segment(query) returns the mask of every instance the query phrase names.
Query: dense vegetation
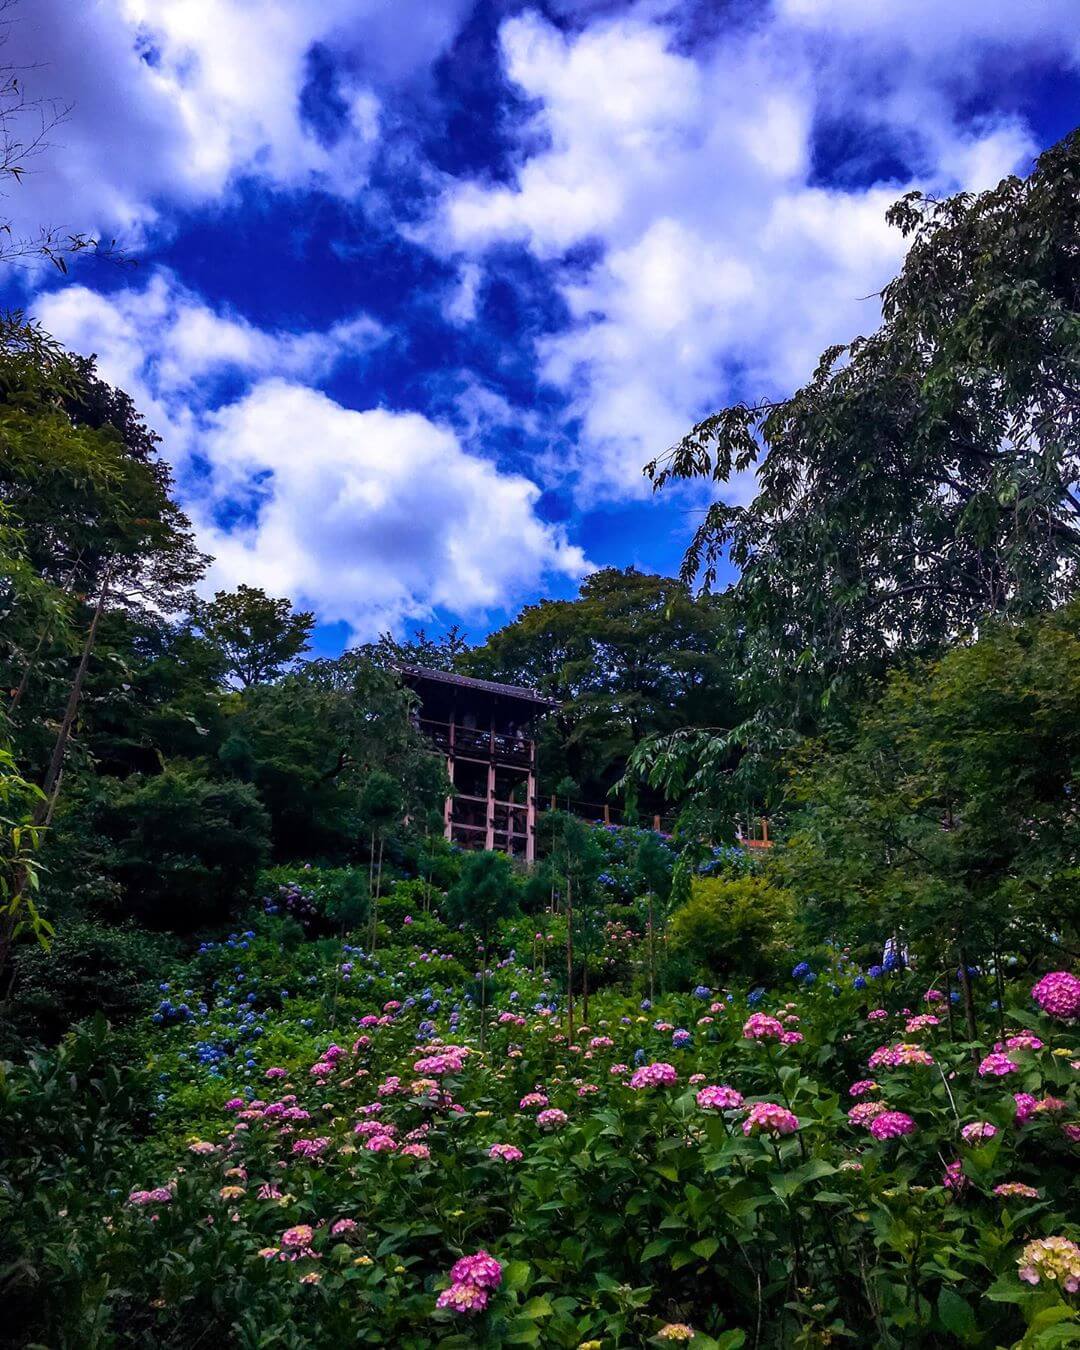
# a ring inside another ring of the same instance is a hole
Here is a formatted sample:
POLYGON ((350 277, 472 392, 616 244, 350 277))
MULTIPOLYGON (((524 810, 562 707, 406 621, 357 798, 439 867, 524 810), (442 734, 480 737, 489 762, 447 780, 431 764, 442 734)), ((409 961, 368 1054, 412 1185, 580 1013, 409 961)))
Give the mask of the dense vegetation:
POLYGON ((0 1342, 61 1347, 338 1344, 623 1346, 1060 1345, 1080 1343, 1080 1039, 1080 606, 1076 390, 1080 385, 1079 136, 989 194, 893 208, 913 244, 876 334, 826 354, 812 382, 784 403, 724 410, 695 429, 656 476, 726 478, 754 463, 759 490, 748 506, 713 508, 678 580, 607 568, 572 601, 542 602, 474 648, 456 630, 305 661, 314 616, 251 587, 198 599, 205 567, 152 434, 128 398, 18 315, 0 330, 0 976, 0 1342), (545 785, 561 806, 617 800, 624 827, 558 808, 540 816, 541 859, 527 874, 496 853, 463 854, 441 838, 446 776, 413 724, 396 666, 409 661, 537 686, 561 702, 540 729, 545 785), (736 814, 770 813, 776 845, 754 853, 733 845, 736 814), (723 596, 693 592, 727 550, 741 577, 723 596), (632 823, 661 811, 676 824, 665 834, 632 823))

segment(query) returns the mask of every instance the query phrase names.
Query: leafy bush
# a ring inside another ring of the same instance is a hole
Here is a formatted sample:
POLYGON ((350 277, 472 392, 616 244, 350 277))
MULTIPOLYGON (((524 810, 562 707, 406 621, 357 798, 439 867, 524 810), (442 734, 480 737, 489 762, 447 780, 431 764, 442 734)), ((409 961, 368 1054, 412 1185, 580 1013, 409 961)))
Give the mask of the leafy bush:
POLYGON ((127 908, 140 921, 154 928, 186 933, 223 920, 241 897, 250 893, 268 849, 269 820, 252 785, 211 780, 190 769, 169 769, 154 777, 135 776, 107 787, 100 808, 100 825, 110 844, 109 868, 122 884, 127 908))
POLYGON ((79 1020, 100 1012, 113 1023, 124 1023, 148 1011, 157 983, 166 977, 179 952, 175 940, 134 927, 117 927, 86 919, 71 918, 62 923, 48 949, 27 945, 17 949, 14 990, 10 1008, 20 1033, 53 1041, 79 1020))
POLYGON ((715 976, 769 979, 785 966, 794 936, 794 901, 791 893, 773 884, 764 876, 748 875, 731 879, 699 877, 691 882, 691 898, 672 915, 669 926, 670 949, 676 958, 686 958, 703 972, 715 976))

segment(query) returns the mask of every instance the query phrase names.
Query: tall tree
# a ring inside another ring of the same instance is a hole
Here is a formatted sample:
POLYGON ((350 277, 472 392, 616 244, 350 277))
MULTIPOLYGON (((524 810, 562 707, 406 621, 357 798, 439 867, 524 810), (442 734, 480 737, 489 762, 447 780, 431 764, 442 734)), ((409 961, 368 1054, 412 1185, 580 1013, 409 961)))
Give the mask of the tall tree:
POLYGON ((458 666, 471 674, 533 687, 560 701, 561 708, 540 733, 541 766, 548 787, 569 773, 587 799, 601 802, 622 771, 634 746, 646 735, 698 722, 725 722, 732 717, 735 695, 726 648, 730 639, 723 602, 710 597, 696 601, 683 582, 626 569, 607 568, 587 578, 576 601, 545 601, 526 607, 518 619, 463 655, 458 666))
POLYGON ((824 711, 898 660, 936 651, 996 614, 1020 617, 1066 599, 1080 579, 1080 414, 1080 132, 1043 154, 1029 179, 1008 178, 992 191, 936 201, 912 192, 892 207, 887 218, 912 240, 901 274, 882 293, 883 324, 876 333, 826 351, 811 381, 788 399, 730 406, 701 422, 665 458, 646 467, 657 488, 675 480, 705 479, 721 485, 752 468, 757 492, 746 506, 718 502, 710 508, 685 557, 683 577, 712 586, 723 558, 741 572, 731 600, 743 635, 752 720, 721 742, 705 737, 692 742, 690 759, 723 761, 735 744, 753 744, 766 759, 795 732, 813 731, 824 711))
POLYGON ((266 683, 278 677, 296 658, 310 648, 309 638, 315 622, 312 612, 294 611, 290 599, 269 597, 262 589, 241 584, 234 592, 217 591, 212 601, 197 604, 192 611, 195 624, 209 643, 222 653, 226 671, 241 686, 266 683))
POLYGON ((978 642, 955 648, 939 660, 891 676, 880 699, 862 709, 851 734, 807 742, 792 762, 790 842, 776 853, 776 865, 803 899, 804 916, 822 936, 881 942, 895 933, 930 962, 982 962, 1004 951, 1077 950, 1080 942, 1080 820, 1075 799, 1080 760, 1080 601, 1021 626, 993 625, 978 642))

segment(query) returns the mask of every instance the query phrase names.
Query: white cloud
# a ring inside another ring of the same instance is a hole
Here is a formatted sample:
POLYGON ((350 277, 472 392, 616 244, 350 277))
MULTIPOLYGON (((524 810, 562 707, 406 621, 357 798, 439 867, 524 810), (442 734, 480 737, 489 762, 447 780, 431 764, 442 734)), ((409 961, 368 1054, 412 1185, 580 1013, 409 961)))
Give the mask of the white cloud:
POLYGON ((213 466, 208 501, 249 506, 258 514, 254 524, 223 531, 204 526, 202 537, 217 559, 209 581, 230 587, 243 580, 312 604, 323 621, 344 621, 359 640, 388 628, 399 630, 404 619, 429 619, 436 607, 467 617, 523 599, 548 572, 578 579, 589 567, 580 549, 568 544, 561 530, 538 520, 534 509, 540 490, 525 477, 499 473, 491 463, 466 451, 453 432, 416 413, 347 410, 315 390, 273 379, 209 418, 202 444, 213 466))
POLYGON ((905 241, 883 221, 885 210, 907 187, 980 189, 1029 162, 1037 149, 1028 127, 1006 112, 967 120, 942 68, 999 56, 1011 40, 1068 60, 1078 41, 1065 13, 1075 5, 1049 0, 1038 20, 1002 0, 947 6, 948 19, 922 0, 908 6, 850 0, 780 0, 758 23, 728 26, 705 48, 678 43, 672 23, 657 20, 657 5, 604 16, 568 34, 532 11, 503 22, 500 44, 505 72, 533 107, 521 134, 520 162, 511 183, 462 182, 449 186, 426 238, 443 254, 476 263, 493 247, 517 242, 547 264, 572 318, 569 327, 538 342, 541 374, 564 391, 581 430, 578 461, 561 463, 585 500, 644 492, 640 466, 678 438, 700 416, 731 398, 781 395, 805 379, 823 348, 876 327, 880 313, 874 297, 901 261, 905 241), (902 154, 911 178, 856 186, 823 186, 813 162, 816 127, 821 117, 873 130, 867 141, 902 154), (596 250, 589 265, 566 254, 582 244, 596 250))
POLYGON ((248 381, 273 375, 317 381, 326 377, 341 360, 362 355, 386 338, 382 326, 365 314, 354 315, 321 332, 264 331, 231 310, 213 310, 165 269, 158 269, 143 288, 125 288, 107 295, 76 284, 39 297, 34 306, 35 317, 72 351, 98 354, 101 377, 130 393, 148 421, 164 438, 166 452, 181 475, 187 471, 190 454, 197 449, 198 413, 213 399, 218 379, 240 377, 248 381))
MULTIPOLYGON (((205 585, 212 589, 248 582, 315 609, 321 621, 345 621, 359 641, 409 620, 429 620, 437 607, 473 617, 528 595, 548 573, 578 578, 590 568, 582 552, 536 514, 539 487, 471 452, 451 429, 415 412, 347 409, 303 382, 323 380, 340 361, 361 356, 385 337, 380 326, 361 314, 318 333, 265 332, 235 313, 213 310, 166 271, 158 271, 145 287, 103 295, 75 285, 43 297, 34 308, 45 327, 73 350, 98 353, 101 376, 125 389, 164 438, 163 450, 177 469, 179 495, 195 526, 201 547, 217 557, 205 585)), ((499 395, 473 382, 463 391, 460 418, 478 432, 513 415, 499 395)))
POLYGON ((481 288, 482 270, 477 262, 465 262, 461 267, 455 283, 444 298, 442 312, 447 321, 456 326, 466 326, 475 320, 481 288))
POLYGON ((25 0, 15 12, 4 49, 4 61, 23 68, 27 96, 73 105, 70 118, 50 135, 51 145, 17 193, 10 193, 4 208, 24 232, 43 224, 119 236, 137 247, 146 231, 168 226, 168 205, 195 206, 220 199, 240 177, 251 176, 273 189, 291 190, 317 186, 350 198, 363 188, 380 131, 380 89, 427 68, 453 38, 466 8, 465 0, 397 0, 392 7, 379 0, 189 0, 25 0), (307 82, 309 53, 319 43, 343 57, 337 89, 343 112, 335 138, 321 138, 305 119, 301 96, 307 82))

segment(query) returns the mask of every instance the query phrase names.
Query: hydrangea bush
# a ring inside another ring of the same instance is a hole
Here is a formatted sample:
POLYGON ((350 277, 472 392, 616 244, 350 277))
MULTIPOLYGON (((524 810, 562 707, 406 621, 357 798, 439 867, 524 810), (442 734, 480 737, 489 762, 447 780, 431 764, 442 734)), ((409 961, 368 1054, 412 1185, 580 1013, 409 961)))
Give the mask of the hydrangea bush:
POLYGON ((406 938, 372 958, 352 942, 327 939, 283 952, 273 915, 203 950, 161 997, 191 1015, 154 1017, 144 1036, 153 1114, 97 1172, 75 1152, 53 1169, 70 1168, 70 1212, 38 1178, 4 1219, 40 1230, 50 1309, 38 1338, 49 1344, 190 1345, 215 1339, 246 1346, 389 1345, 611 1347, 687 1342, 695 1346, 1067 1344, 1078 1333, 1080 1120, 1077 1008, 1068 971, 1008 986, 1003 1009, 992 982, 975 979, 981 1042, 972 1048, 949 1006, 916 970, 893 969, 868 982, 841 959, 811 982, 801 969, 784 988, 718 991, 702 986, 649 1004, 611 989, 593 999, 591 1025, 569 1025, 553 978, 502 952, 484 1037, 457 960, 406 938))

